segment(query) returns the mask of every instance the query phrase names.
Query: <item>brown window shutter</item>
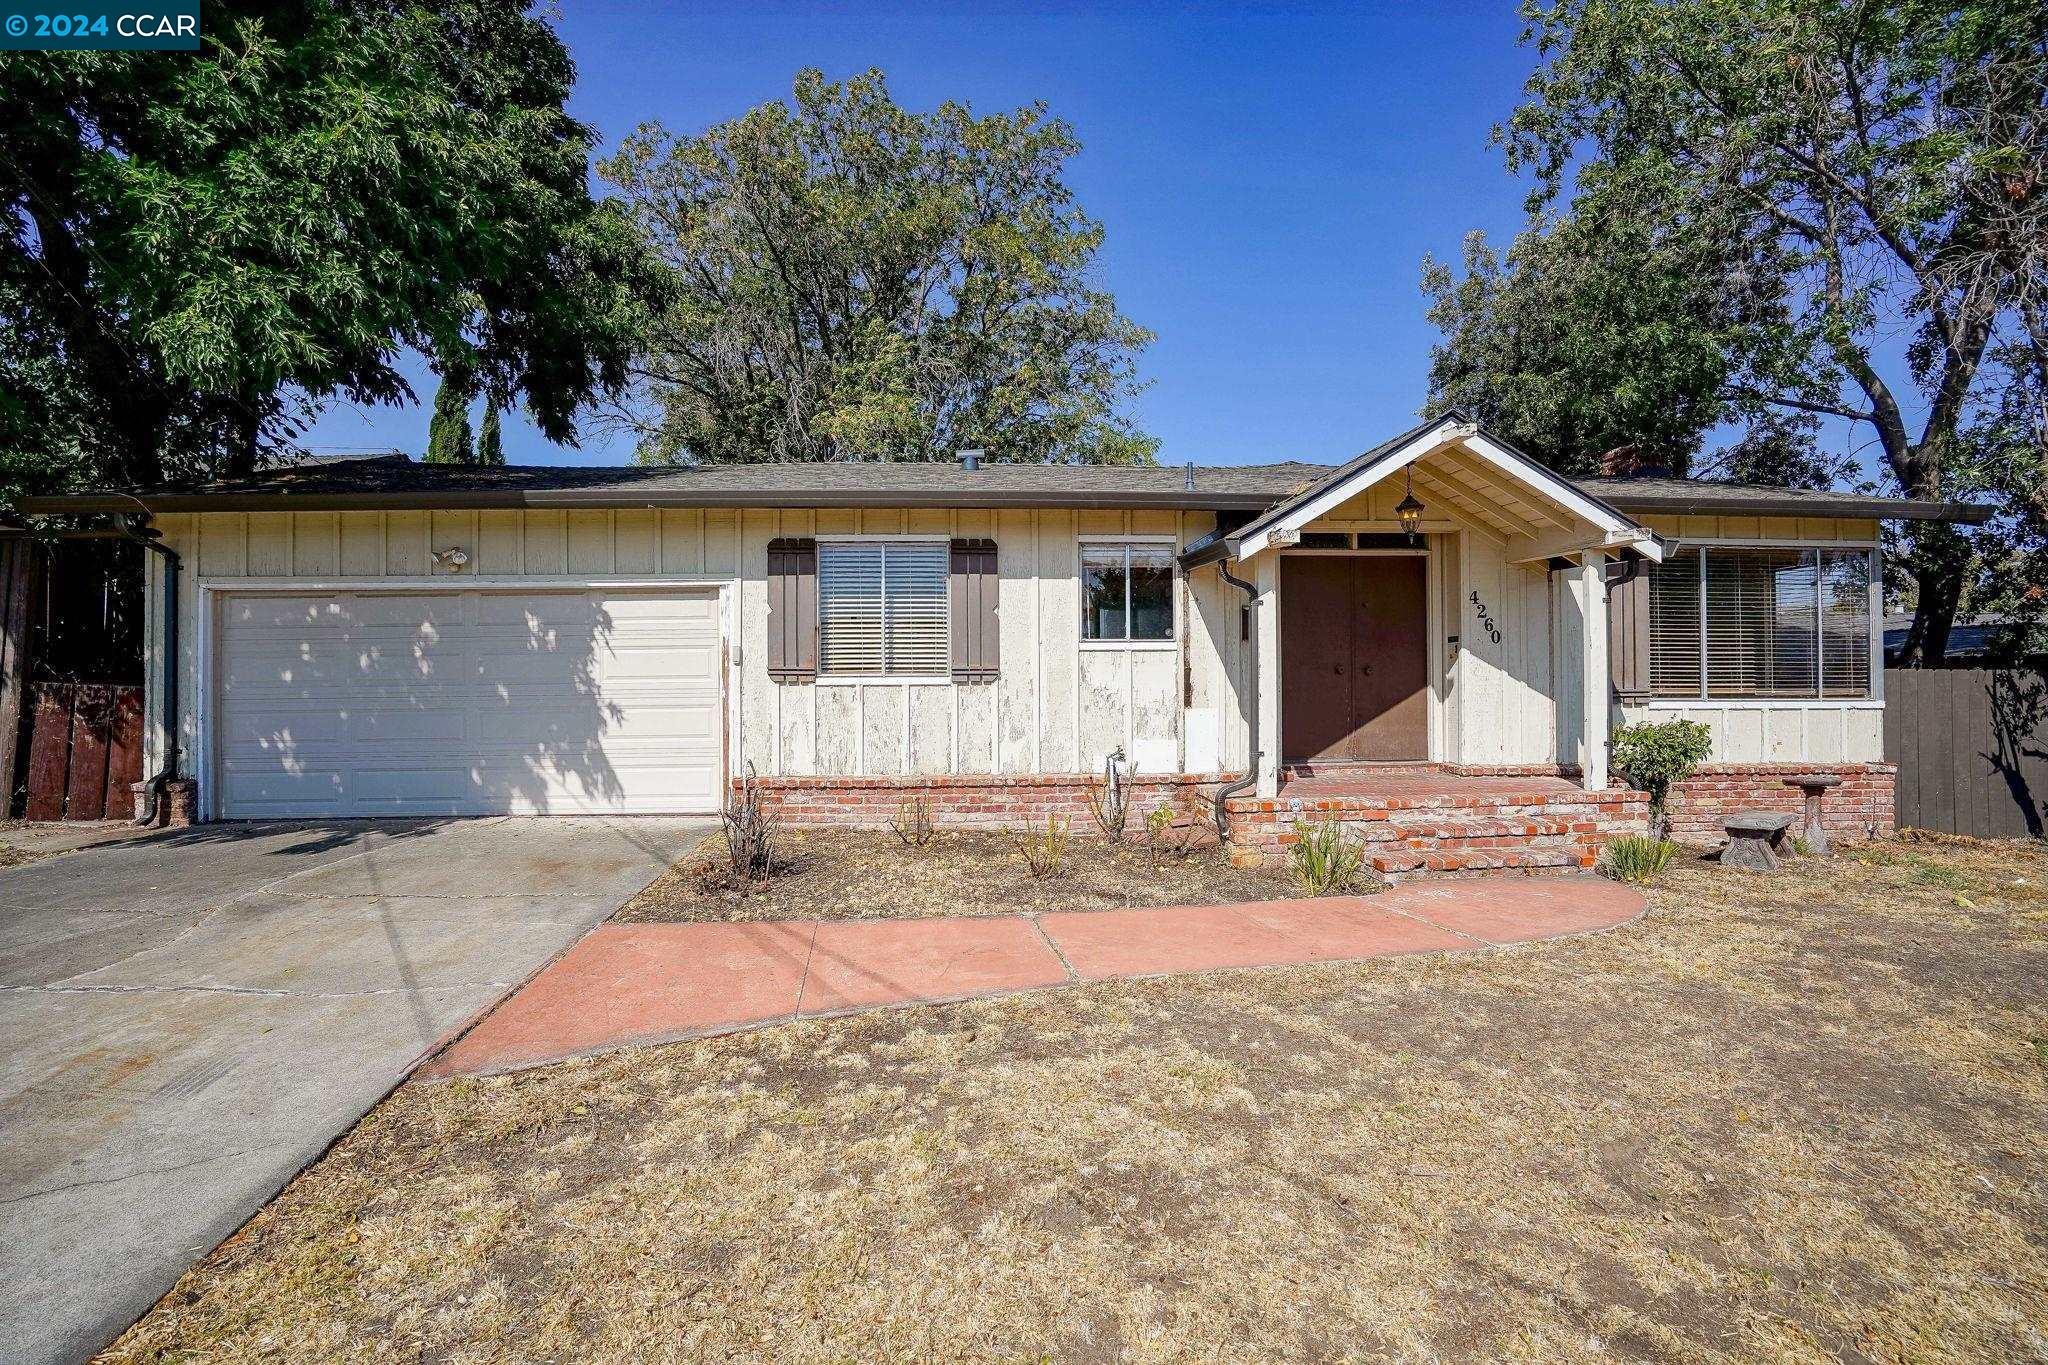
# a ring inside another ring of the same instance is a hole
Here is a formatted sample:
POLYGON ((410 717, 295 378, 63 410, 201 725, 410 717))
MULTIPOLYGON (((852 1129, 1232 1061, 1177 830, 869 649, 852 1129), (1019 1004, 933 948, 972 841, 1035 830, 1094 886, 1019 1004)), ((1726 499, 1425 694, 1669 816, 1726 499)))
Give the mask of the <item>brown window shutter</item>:
POLYGON ((1609 634, 1611 678, 1614 691, 1622 702, 1642 701, 1650 695, 1649 586, 1649 566, 1645 564, 1635 577, 1614 587, 1609 596, 1609 634))
POLYGON ((808 538, 777 538, 768 544, 768 671, 772 680, 787 682, 811 681, 817 677, 818 604, 816 540, 808 538))
POLYGON ((951 671, 955 682, 985 682, 997 678, 999 652, 997 548, 991 539, 954 539, 951 543, 950 575, 951 671))

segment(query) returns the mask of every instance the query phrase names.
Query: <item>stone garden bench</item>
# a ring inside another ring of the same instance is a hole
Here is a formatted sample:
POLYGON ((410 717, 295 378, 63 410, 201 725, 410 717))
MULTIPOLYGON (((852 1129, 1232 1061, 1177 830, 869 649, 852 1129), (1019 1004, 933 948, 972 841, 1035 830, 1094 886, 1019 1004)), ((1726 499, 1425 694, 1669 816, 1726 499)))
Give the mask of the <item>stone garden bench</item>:
POLYGON ((1723 822, 1729 840, 1721 859, 1722 865, 1757 871, 1773 871, 1779 867, 1787 833, 1794 820, 1791 814, 1750 812, 1731 816, 1723 822))

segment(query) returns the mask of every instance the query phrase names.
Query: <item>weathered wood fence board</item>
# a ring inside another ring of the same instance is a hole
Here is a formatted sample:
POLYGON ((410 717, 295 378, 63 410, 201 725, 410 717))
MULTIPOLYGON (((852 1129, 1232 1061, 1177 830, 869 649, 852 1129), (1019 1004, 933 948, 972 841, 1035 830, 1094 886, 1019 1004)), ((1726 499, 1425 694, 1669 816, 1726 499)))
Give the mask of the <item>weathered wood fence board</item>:
POLYGON ((29 686, 32 719, 28 747, 28 778, 24 817, 32 821, 126 819, 134 816, 132 785, 141 780, 143 709, 141 687, 106 684, 36 683, 29 686))
POLYGON ((33 544, 21 537, 0 539, 0 817, 11 813, 12 798, 18 784, 22 751, 20 741, 29 673, 28 626, 33 584, 39 567, 39 557, 33 544))
POLYGON ((1898 765, 1896 815, 1898 826, 1991 838, 2041 837, 2048 826, 2048 676, 2028 670, 1916 669, 1885 671, 1885 756, 1898 765))

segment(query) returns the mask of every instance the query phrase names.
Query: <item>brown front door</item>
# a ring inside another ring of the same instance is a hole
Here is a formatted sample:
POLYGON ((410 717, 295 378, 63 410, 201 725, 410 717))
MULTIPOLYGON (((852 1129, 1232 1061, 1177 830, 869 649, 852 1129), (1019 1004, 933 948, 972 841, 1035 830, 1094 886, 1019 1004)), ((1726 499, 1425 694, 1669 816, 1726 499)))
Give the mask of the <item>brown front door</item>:
POLYGON ((1289 761, 1424 760, 1428 759, 1425 568, 1422 556, 1289 555, 1281 561, 1281 646, 1283 758, 1289 761))

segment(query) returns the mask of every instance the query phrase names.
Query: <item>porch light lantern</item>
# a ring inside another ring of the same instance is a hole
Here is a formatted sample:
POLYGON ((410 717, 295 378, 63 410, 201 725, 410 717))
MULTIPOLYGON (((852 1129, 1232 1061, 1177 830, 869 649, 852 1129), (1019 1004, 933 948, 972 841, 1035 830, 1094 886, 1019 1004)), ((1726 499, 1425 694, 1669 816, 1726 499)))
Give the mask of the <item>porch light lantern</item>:
POLYGON ((1406 477, 1406 495, 1396 506, 1395 511, 1401 526, 1411 544, 1415 543, 1420 522, 1425 509, 1423 504, 1414 495, 1412 485, 1412 470, 1404 470, 1406 477))

